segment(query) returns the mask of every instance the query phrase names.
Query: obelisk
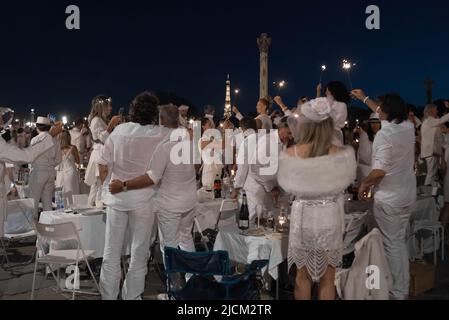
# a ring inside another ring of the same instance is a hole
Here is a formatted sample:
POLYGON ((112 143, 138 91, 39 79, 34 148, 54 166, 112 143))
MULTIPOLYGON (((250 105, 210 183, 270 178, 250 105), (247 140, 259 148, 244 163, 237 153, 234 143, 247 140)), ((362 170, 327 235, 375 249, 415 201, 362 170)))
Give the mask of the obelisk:
POLYGON ((433 102, 433 85, 435 84, 433 80, 429 77, 424 81, 424 85, 426 86, 427 102, 428 104, 432 104, 433 102))
POLYGON ((260 98, 267 98, 269 94, 268 91, 268 59, 269 49, 271 45, 271 40, 266 33, 262 33, 260 37, 257 40, 258 45, 260 53, 260 98))

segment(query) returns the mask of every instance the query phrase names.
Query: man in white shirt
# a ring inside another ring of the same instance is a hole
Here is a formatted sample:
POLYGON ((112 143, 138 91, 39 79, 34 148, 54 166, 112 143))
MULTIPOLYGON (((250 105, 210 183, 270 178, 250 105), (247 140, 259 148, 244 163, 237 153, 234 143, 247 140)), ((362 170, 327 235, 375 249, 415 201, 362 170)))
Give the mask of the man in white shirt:
MULTIPOLYGON (((381 106, 377 108, 382 122, 382 128, 376 135, 373 145, 372 171, 362 183, 359 189, 359 198, 366 199, 372 187, 375 187, 374 204, 374 217, 383 236, 384 247, 394 284, 390 294, 390 298, 402 300, 406 298, 409 292, 409 261, 406 240, 406 231, 409 221, 412 207, 416 201, 416 178, 414 172, 415 148, 415 133, 413 124, 407 120, 407 108, 405 103, 398 94, 386 94, 381 106)), ((371 109, 375 109, 376 104, 363 94, 362 90, 355 90, 352 94, 369 105, 371 109)))
POLYGON ((80 156, 81 162, 82 164, 85 155, 86 147, 85 142, 86 142, 82 132, 83 124, 83 119, 79 119, 75 121, 75 125, 73 129, 71 130, 70 131, 71 140, 71 144, 77 147, 80 156))
MULTIPOLYGON (((184 146, 186 150, 192 150, 192 146, 189 135, 185 129, 179 129, 175 130, 178 126, 178 109, 174 106, 162 106, 160 110, 161 114, 161 123, 172 130, 171 137, 167 139, 158 146, 149 164, 147 173, 141 176, 127 182, 128 189, 133 190, 138 190, 149 186, 158 185, 158 189, 157 196, 155 200, 155 210, 157 214, 160 236, 161 245, 162 251, 166 246, 173 247, 179 247, 183 250, 188 251, 195 251, 191 230, 193 225, 194 212, 197 202, 196 179, 195 167, 192 161, 189 163, 177 163, 179 159, 172 159, 171 154, 174 147, 178 150, 184 146)), ((120 181, 113 181, 111 185, 111 189, 120 191, 120 181)), ((191 154, 182 156, 183 160, 186 156, 191 160, 191 154)))
MULTIPOLYGON (((103 300, 117 300, 119 293, 121 273, 120 268, 120 259, 127 229, 130 233, 131 263, 121 292, 122 300, 139 300, 144 291, 149 249, 155 218, 153 207, 153 200, 156 190, 152 187, 148 187, 138 190, 128 190, 126 183, 121 183, 119 187, 120 193, 114 192, 104 192, 103 199, 107 207, 105 244, 102 268, 100 278, 100 289, 103 300)), ((131 122, 120 125, 110 134, 106 141, 99 162, 101 183, 103 184, 107 176, 111 175, 111 181, 128 181, 140 176, 148 171, 148 165, 157 147, 167 137, 169 130, 156 125, 158 118, 157 106, 159 101, 154 95, 144 92, 134 99, 131 109, 131 122)))
MULTIPOLYGON (((53 139, 53 147, 49 150, 37 158, 32 163, 32 167, 30 175, 30 183, 29 181, 31 195, 35 202, 34 218, 38 218, 39 201, 42 201, 43 211, 49 211, 53 210, 52 201, 54 195, 56 174, 55 167, 61 163, 62 159, 60 144, 58 139, 53 139)), ((49 132, 51 128, 51 124, 49 119, 45 117, 38 117, 36 124, 39 134, 31 140, 30 146, 32 146, 50 137, 52 138, 49 132)))
MULTIPOLYGON (((268 114, 268 109, 270 105, 270 103, 267 99, 263 98, 258 101, 258 102, 256 106, 257 114, 259 115, 255 118, 262 122, 262 129, 265 130, 269 131, 269 130, 273 129, 272 121, 269 115, 268 114)), ((238 109, 234 105, 233 110, 233 111, 236 115, 236 117, 239 121, 243 119, 244 116, 242 115, 238 109)))
POLYGON ((237 159, 237 170, 234 184, 235 190, 231 197, 237 200, 240 189, 244 189, 247 196, 250 219, 255 218, 257 205, 260 205, 269 210, 273 207, 273 198, 277 192, 277 181, 276 179, 277 167, 270 173, 263 173, 267 168, 267 164, 261 164, 260 160, 265 158, 273 160, 277 166, 277 158, 282 148, 277 129, 270 134, 256 135, 256 121, 250 118, 243 118, 240 124, 243 130, 244 140, 239 148, 237 159), (271 146, 275 146, 276 150, 272 151, 276 154, 271 154, 271 146))
MULTIPOLYGON (((58 135, 62 130, 62 123, 58 123, 51 129, 50 136, 43 137, 37 142, 28 148, 20 149, 9 144, 0 136, 0 177, 4 177, 5 166, 5 162, 14 163, 30 163, 44 153, 53 148, 54 144, 52 137, 58 135)), ((4 229, 4 222, 6 218, 7 202, 7 191, 3 182, 0 178, 0 237, 3 237, 4 229)), ((2 125, 2 117, 0 117, 0 128, 2 125)))
POLYGON ((171 152, 176 145, 177 150, 180 144, 185 146, 184 150, 191 150, 192 145, 189 134, 183 129, 177 129, 176 116, 176 109, 171 109, 165 106, 165 110, 161 108, 161 120, 164 126, 173 130, 172 138, 182 135, 182 140, 170 141, 175 139, 167 140, 159 146, 149 165, 148 175, 155 184, 159 184, 158 194, 155 200, 155 210, 157 215, 160 234, 160 243, 162 251, 165 247, 170 247, 179 248, 185 251, 195 252, 195 249, 191 231, 192 230, 195 208, 197 204, 196 173, 193 162, 176 164, 171 157, 171 152))
MULTIPOLYGON (((441 118, 438 118, 438 110, 437 106, 430 104, 425 107, 424 114, 424 120, 421 127, 421 158, 426 160, 427 168, 427 173, 425 183, 426 186, 430 186, 434 182, 438 180, 437 173, 442 154, 443 137, 439 127, 449 121, 449 113, 441 118)), ((449 104, 445 104, 447 108, 449 108, 449 104)))

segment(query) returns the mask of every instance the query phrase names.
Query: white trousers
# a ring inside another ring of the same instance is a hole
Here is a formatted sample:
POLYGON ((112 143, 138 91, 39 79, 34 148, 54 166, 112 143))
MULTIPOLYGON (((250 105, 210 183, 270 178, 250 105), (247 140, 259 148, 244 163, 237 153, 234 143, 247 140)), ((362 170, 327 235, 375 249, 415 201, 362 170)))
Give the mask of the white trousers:
POLYGON ((383 243, 386 256, 393 279, 393 288, 389 295, 394 299, 405 299, 409 293, 409 283, 410 279, 409 268, 409 259, 406 238, 406 233, 411 213, 410 207, 400 208, 395 208, 381 202, 375 201, 374 206, 374 217, 383 237, 383 243))
POLYGON ((103 300, 115 300, 118 298, 120 289, 121 268, 120 263, 123 250, 126 231, 128 230, 130 237, 131 259, 128 272, 122 288, 122 300, 139 300, 144 292, 145 286, 145 280, 147 272, 147 262, 149 255, 150 237, 151 239, 155 217, 152 207, 152 200, 146 206, 138 210, 126 212, 115 210, 111 208, 107 207, 107 216, 104 253, 99 285, 101 295, 103 300))
POLYGON ((90 191, 88 199, 88 204, 95 207, 97 202, 102 200, 102 187, 101 182, 99 177, 98 176, 96 183, 94 184, 90 187, 90 191))
POLYGON ((185 251, 194 252, 195 248, 192 233, 195 209, 182 213, 175 213, 165 210, 159 206, 156 206, 156 214, 158 221, 161 252, 164 252, 164 247, 171 247, 175 248, 179 247, 185 251))
POLYGON ((35 200, 35 205, 34 218, 38 217, 39 202, 42 201, 43 211, 53 211, 52 202, 55 190, 56 170, 32 170, 30 177, 30 190, 32 198, 35 200))
POLYGON ((437 174, 438 168, 437 158, 435 157, 430 157, 425 159, 426 161, 427 169, 427 173, 424 186, 428 186, 432 185, 433 182, 438 180, 437 174))

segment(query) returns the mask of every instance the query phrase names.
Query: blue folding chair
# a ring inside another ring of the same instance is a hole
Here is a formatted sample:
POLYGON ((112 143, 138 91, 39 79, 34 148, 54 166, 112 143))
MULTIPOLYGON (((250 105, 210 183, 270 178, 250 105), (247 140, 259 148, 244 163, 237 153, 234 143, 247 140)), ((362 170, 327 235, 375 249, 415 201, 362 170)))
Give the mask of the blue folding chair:
POLYGON ((168 295, 170 299, 179 300, 256 300, 260 299, 261 280, 261 269, 268 265, 268 260, 263 260, 255 261, 245 267, 245 272, 242 274, 231 275, 230 261, 229 256, 227 251, 204 252, 187 252, 174 248, 166 247, 164 255, 165 259, 167 278, 168 295), (175 288, 173 280, 176 273, 192 274, 192 277, 180 288, 175 288), (223 278, 218 282, 214 277, 217 276, 223 278))

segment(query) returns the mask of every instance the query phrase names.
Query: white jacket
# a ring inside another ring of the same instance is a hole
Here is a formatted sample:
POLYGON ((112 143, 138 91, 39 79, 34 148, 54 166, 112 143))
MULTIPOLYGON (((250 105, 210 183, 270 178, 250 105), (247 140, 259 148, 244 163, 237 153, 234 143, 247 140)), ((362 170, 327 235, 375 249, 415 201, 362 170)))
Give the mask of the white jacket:
POLYGON ((349 270, 345 270, 336 276, 336 286, 340 296, 344 300, 389 300, 389 292, 393 285, 393 281, 385 254, 382 239, 382 235, 378 229, 373 229, 372 232, 359 241, 355 246, 355 257, 353 264, 349 270), (374 282, 368 281, 377 275, 368 269, 372 266, 379 271, 378 288, 375 280, 374 282), (369 283, 372 285, 370 289, 369 283))
POLYGON ((4 221, 6 217, 7 200, 5 186, 3 182, 4 173, 5 167, 5 162, 16 163, 28 163, 32 162, 42 154, 50 149, 54 146, 52 136, 46 136, 29 148, 24 149, 20 149, 5 142, 3 138, 0 137, 0 237, 4 236, 3 235, 4 229, 4 221))
POLYGON ((439 131, 439 126, 449 121, 449 113, 439 119, 435 118, 429 117, 425 119, 421 127, 421 158, 427 158, 432 156, 435 154, 441 154, 441 146, 439 143, 439 136, 441 139, 441 134, 439 131))

